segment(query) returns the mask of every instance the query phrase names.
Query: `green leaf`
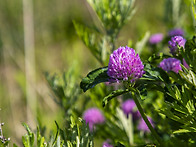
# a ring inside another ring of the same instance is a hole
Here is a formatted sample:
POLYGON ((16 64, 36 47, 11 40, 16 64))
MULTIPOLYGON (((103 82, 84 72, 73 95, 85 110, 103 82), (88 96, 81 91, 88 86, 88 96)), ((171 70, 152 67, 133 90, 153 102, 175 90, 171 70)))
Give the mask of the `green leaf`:
POLYGON ((116 147, 126 147, 124 145, 119 142, 118 143, 116 147))
POLYGON ((195 112, 195 108, 193 99, 192 95, 188 89, 183 87, 182 86, 183 89, 182 90, 183 98, 182 96, 183 104, 185 104, 185 106, 189 112, 191 114, 195 112))
POLYGON ((45 145, 44 144, 45 138, 40 135, 40 130, 38 126, 37 128, 37 146, 40 147, 44 147, 45 145))
POLYGON ((167 88, 169 92, 167 92, 167 94, 174 98, 176 100, 180 102, 182 101, 181 98, 181 93, 177 86, 175 85, 167 85, 167 88))
POLYGON ((30 147, 29 142, 29 140, 28 135, 24 135, 26 136, 22 136, 22 140, 24 147, 30 147))
POLYGON ((165 115, 169 118, 178 122, 181 122, 181 120, 178 116, 174 115, 170 109, 172 108, 168 108, 170 106, 166 106, 168 107, 163 109, 162 109, 158 112, 164 114, 165 115))
POLYGON ((57 130, 55 138, 53 143, 53 147, 57 142, 57 141, 59 134, 59 126, 57 122, 55 120, 56 127, 57 125, 57 130))
POLYGON ((84 25, 76 22, 77 21, 73 21, 74 26, 77 33, 77 34, 84 43, 88 48, 97 60, 102 63, 101 56, 101 50, 99 50, 98 45, 100 42, 101 35, 98 30, 97 28, 91 28, 84 25))
POLYGON ((144 78, 148 79, 152 81, 153 80, 157 81, 160 80, 158 81, 162 80, 166 81, 169 80, 169 79, 166 73, 162 69, 155 67, 151 66, 151 64, 147 63, 146 63, 144 68, 145 72, 145 73, 142 78, 144 78))
POLYGON ((134 132, 133 125, 132 116, 130 113, 128 119, 126 115, 124 115, 123 110, 122 110, 119 108, 116 109, 118 119, 120 120, 125 131, 129 140, 129 144, 133 144, 134 142, 134 132))
POLYGON ((172 71, 170 71, 169 74, 169 76, 173 78, 173 80, 177 82, 178 84, 183 85, 184 83, 184 82, 180 75, 172 71))
POLYGON ((45 74, 46 80, 47 80, 49 85, 53 91, 56 96, 61 99, 65 97, 64 95, 64 91, 62 85, 63 85, 61 77, 58 75, 57 74, 51 75, 50 74, 46 72, 45 74))
POLYGON ((196 77, 195 73, 194 73, 190 70, 189 72, 192 78, 192 82, 195 87, 196 87, 196 77))
POLYGON ((23 144, 27 146, 31 146, 30 147, 34 145, 34 133, 30 130, 29 126, 25 123, 21 124, 24 126, 28 133, 28 135, 27 133, 23 139, 23 144), (26 139, 26 143, 25 141, 26 139))
POLYGON ((67 141, 67 146, 69 147, 73 147, 72 143, 69 141, 67 141))
POLYGON ((153 54, 148 58, 147 62, 153 64, 151 63, 156 63, 157 65, 157 60, 159 62, 165 58, 169 58, 171 56, 161 53, 159 55, 155 54, 153 54))
POLYGON ((180 129, 175 131, 174 130, 173 134, 182 133, 187 133, 191 131, 184 129, 180 129))
POLYGON ((78 125, 77 127, 79 131, 78 130, 79 138, 79 139, 76 138, 78 143, 79 141, 80 143, 79 145, 82 147, 88 147, 86 146, 91 147, 93 147, 94 146, 93 141, 93 136, 90 132, 89 127, 90 126, 86 125, 86 122, 80 118, 79 119, 80 124, 81 122, 81 126, 78 125), (79 140, 80 139, 80 142, 79 140))
POLYGON ((186 81, 187 82, 191 85, 195 87, 196 87, 196 76, 194 72, 190 70, 189 69, 188 73, 182 72, 184 71, 179 71, 179 73, 183 80, 184 78, 186 81))
POLYGON ((190 123, 192 124, 188 125, 181 126, 182 129, 177 130, 173 132, 174 134, 179 133, 185 133, 196 132, 195 124, 190 123))
POLYGON ((129 92, 131 90, 128 89, 124 89, 126 90, 118 90, 114 91, 104 98, 102 104, 103 102, 103 106, 104 108, 106 104, 107 105, 108 102, 113 98, 121 95, 129 92))
POLYGON ((89 89, 94 87, 96 85, 102 82, 108 82, 109 78, 109 76, 107 74, 108 67, 102 67, 104 68, 99 68, 94 70, 87 74, 88 75, 84 78, 82 80, 80 84, 81 89, 85 92, 89 89))

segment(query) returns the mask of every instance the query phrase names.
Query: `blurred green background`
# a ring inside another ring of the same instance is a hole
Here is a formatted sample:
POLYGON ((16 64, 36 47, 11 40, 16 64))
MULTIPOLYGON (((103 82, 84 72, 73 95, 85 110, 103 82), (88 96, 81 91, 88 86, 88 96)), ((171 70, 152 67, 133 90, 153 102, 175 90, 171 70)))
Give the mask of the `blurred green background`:
MULTIPOLYGON (((14 142, 20 145, 21 136, 25 134, 25 130, 21 124, 23 122, 28 122, 32 128, 35 128, 37 123, 39 123, 47 127, 47 130, 51 130, 55 129, 55 125, 54 121, 63 122, 63 113, 51 97, 51 91, 44 77, 44 72, 55 73, 60 73, 67 70, 74 65, 77 67, 78 75, 84 76, 91 70, 100 67, 89 51, 78 37, 74 29, 72 21, 76 20, 81 23, 91 26, 97 17, 88 3, 84 0, 33 0, 33 4, 28 7, 33 8, 33 15, 26 13, 26 17, 32 19, 32 23, 34 24, 32 32, 33 36, 32 40, 34 48, 30 48, 35 52, 31 55, 35 59, 30 65, 32 65, 33 77, 27 77, 28 72, 24 65, 28 65, 28 58, 25 52, 26 48, 24 44, 25 40, 25 32, 24 28, 27 23, 23 21, 24 15, 24 6, 22 0, 1 0, 0 3, 0 122, 4 122, 3 132, 5 137, 10 137, 12 143, 14 142), (32 101, 28 102, 28 82, 30 82, 30 88, 32 91, 34 96, 32 101)), ((121 46, 125 46, 130 39, 133 43, 142 38, 148 30, 151 34, 159 32, 167 35, 168 30, 177 27, 183 28, 187 34, 191 34, 193 32, 191 11, 189 6, 184 4, 181 0, 176 0, 176 2, 180 2, 180 7, 179 16, 174 16, 179 18, 177 22, 173 19, 170 11, 172 0, 150 0, 136 1, 135 5, 137 10, 136 13, 131 20, 123 28, 119 35, 117 45, 121 46)))

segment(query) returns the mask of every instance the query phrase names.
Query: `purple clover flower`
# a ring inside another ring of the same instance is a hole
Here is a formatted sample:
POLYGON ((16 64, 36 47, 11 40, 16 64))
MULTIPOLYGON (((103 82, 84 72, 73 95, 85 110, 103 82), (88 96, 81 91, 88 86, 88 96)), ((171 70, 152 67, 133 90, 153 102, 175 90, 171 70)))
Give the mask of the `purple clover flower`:
POLYGON ((168 42, 170 50, 170 53, 174 55, 175 54, 178 52, 178 46, 181 47, 183 47, 183 49, 186 42, 186 38, 185 40, 182 36, 174 36, 174 38, 173 36, 169 42, 168 42))
POLYGON ((161 33, 156 33, 158 34, 154 34, 150 37, 149 42, 151 44, 156 44, 162 41, 163 39, 163 34, 161 33))
POLYGON ((100 124, 104 122, 105 120, 104 116, 103 115, 99 109, 95 108, 91 108, 89 109, 88 109, 84 112, 83 117, 83 119, 87 122, 85 123, 89 124, 90 131, 94 131, 93 130, 95 124, 100 124))
POLYGON ((175 29, 171 30, 170 30, 168 34, 170 37, 177 36, 184 36, 184 31, 182 29, 178 28, 175 29))
POLYGON ((180 60, 179 60, 175 58, 166 58, 168 59, 164 59, 160 62, 159 67, 160 67, 164 70, 168 72, 171 71, 175 71, 173 72, 178 73, 180 69, 181 71, 182 69, 180 65, 181 64, 180 60))
MULTIPOLYGON (((137 127, 138 130, 146 132, 150 132, 149 128, 148 127, 143 119, 143 117, 139 122, 138 126, 137 127)), ((153 127, 154 127, 154 123, 153 120, 149 117, 147 117, 149 121, 152 126, 153 127)))
POLYGON ((111 54, 110 57, 109 62, 108 69, 107 73, 110 78, 111 76, 111 81, 114 81, 119 82, 119 80, 125 80, 125 81, 129 80, 132 82, 141 77, 144 73, 144 66, 142 63, 138 54, 136 56, 135 51, 135 50, 126 46, 127 47, 120 47, 111 54))
POLYGON ((128 118, 129 113, 130 114, 132 114, 133 118, 133 120, 136 120, 141 117, 141 116, 138 110, 134 109, 136 108, 136 104, 135 104, 134 100, 130 99, 127 100, 122 103, 122 106, 121 106, 124 113, 128 118))

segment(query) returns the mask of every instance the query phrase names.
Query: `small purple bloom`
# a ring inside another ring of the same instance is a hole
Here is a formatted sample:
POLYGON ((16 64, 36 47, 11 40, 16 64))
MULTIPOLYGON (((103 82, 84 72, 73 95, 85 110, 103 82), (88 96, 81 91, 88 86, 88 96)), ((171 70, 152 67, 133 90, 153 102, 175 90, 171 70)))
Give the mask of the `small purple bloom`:
POLYGON ((136 105, 134 101, 135 100, 129 99, 125 101, 122 103, 122 109, 125 115, 128 117, 129 114, 132 114, 134 120, 138 120, 136 119, 140 118, 141 115, 140 114, 138 110, 136 110, 136 105))
POLYGON ((135 50, 126 46, 127 47, 120 47, 111 54, 110 56, 107 73, 110 78, 111 76, 111 81, 114 81, 119 82, 119 80, 129 80, 132 82, 141 77, 144 73, 144 66, 142 63, 138 54, 136 56, 135 51, 135 50))
POLYGON ((114 147, 108 143, 108 141, 106 141, 104 142, 102 147, 114 147))
POLYGON ((183 57, 183 64, 185 68, 189 69, 190 68, 188 64, 187 63, 183 57))
POLYGON ((171 30, 170 30, 168 34, 170 37, 175 36, 184 36, 184 31, 182 29, 178 28, 175 29, 171 30))
POLYGON ((175 58, 166 58, 168 59, 163 59, 159 65, 159 67, 160 67, 164 70, 168 72, 171 71, 176 72, 174 73, 178 73, 180 69, 181 71, 182 69, 180 65, 181 64, 180 60, 179 60, 175 58))
POLYGON ((174 38, 173 36, 169 42, 168 42, 170 50, 170 53, 174 55, 175 54, 178 52, 178 46, 181 47, 183 47, 183 49, 186 42, 186 38, 185 40, 182 36, 174 36, 174 38))
POLYGON ((93 130, 95 124, 100 124, 104 122, 105 120, 104 116, 103 115, 99 109, 95 108, 91 108, 87 110, 86 110, 83 115, 83 119, 85 120, 87 124, 89 124, 90 131, 94 131, 93 130))
MULTIPOLYGON (((150 131, 148 127, 143 119, 142 118, 139 122, 138 127, 137 125, 138 130, 146 132, 150 132, 150 131)), ((149 121, 152 126, 153 128, 154 126, 153 120, 149 117, 147 117, 149 121)))
POLYGON ((150 37, 149 42, 151 44, 156 44, 162 41, 163 39, 163 34, 161 33, 156 33, 158 34, 154 34, 150 37))

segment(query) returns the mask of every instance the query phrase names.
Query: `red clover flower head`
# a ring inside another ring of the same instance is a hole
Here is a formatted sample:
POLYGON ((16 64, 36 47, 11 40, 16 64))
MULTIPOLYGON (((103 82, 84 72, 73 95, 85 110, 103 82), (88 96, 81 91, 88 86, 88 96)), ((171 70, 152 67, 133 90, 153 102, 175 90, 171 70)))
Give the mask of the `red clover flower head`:
POLYGON ((182 29, 178 28, 175 29, 171 30, 170 30, 168 34, 170 37, 177 36, 184 36, 184 31, 182 29))
POLYGON ((170 50, 170 53, 174 55, 175 54, 176 54, 178 50, 178 46, 181 47, 183 47, 183 49, 186 42, 186 38, 185 40, 182 36, 174 36, 174 38, 173 36, 169 42, 168 42, 170 50))
MULTIPOLYGON (((150 131, 144 120, 141 118, 141 120, 140 120, 138 125, 137 128, 138 130, 146 132, 150 132, 150 131)), ((152 126, 153 127, 154 127, 154 123, 153 120, 149 117, 147 117, 149 121, 152 126)))
POLYGON ((168 59, 164 59, 160 62, 159 67, 160 67, 164 70, 168 72, 171 71, 176 72, 174 73, 178 73, 180 69, 181 71, 182 69, 180 65, 181 64, 180 60, 179 60, 175 58, 166 58, 168 59))
POLYGON ((163 34, 161 33, 156 33, 158 34, 154 34, 150 37, 149 42, 151 44, 156 44, 162 41, 163 39, 163 34))
POLYGON ((123 105, 121 106, 124 113, 128 118, 129 113, 130 114, 132 114, 133 120, 136 120, 141 117, 141 116, 138 110, 134 109, 136 108, 136 105, 133 99, 129 99, 125 101, 121 104, 123 105))
POLYGON ((132 82, 139 78, 141 78, 144 73, 144 66, 142 63, 138 54, 136 56, 135 51, 135 50, 126 46, 127 47, 120 47, 111 54, 110 56, 108 68, 107 75, 111 78, 111 82, 113 80, 117 82, 119 82, 119 80, 123 80, 127 81, 129 80, 132 82))
POLYGON ((86 110, 83 115, 83 119, 85 120, 87 124, 89 124, 90 131, 94 131, 93 130, 95 124, 100 124, 104 122, 105 120, 104 116, 103 115, 99 109, 95 108, 90 108, 86 110))

